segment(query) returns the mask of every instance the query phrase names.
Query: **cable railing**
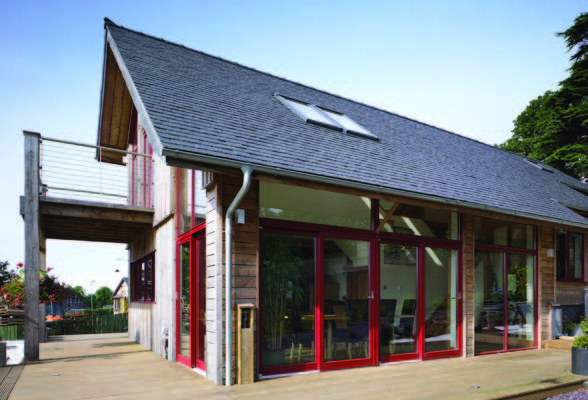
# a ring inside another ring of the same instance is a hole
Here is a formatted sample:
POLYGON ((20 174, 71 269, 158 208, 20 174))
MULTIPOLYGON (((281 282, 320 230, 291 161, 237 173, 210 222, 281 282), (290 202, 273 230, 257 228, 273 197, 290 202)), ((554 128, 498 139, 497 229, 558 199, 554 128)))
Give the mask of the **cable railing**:
POLYGON ((42 137, 40 147, 40 166, 41 188, 42 194, 49 197, 145 207, 153 208, 152 183, 152 157, 149 155, 63 140, 42 137))

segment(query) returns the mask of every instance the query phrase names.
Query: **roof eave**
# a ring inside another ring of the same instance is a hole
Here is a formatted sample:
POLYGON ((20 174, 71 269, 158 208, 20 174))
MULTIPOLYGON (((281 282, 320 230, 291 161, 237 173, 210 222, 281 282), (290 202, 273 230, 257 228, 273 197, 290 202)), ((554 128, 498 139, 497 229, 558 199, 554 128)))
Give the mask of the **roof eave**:
POLYGON ((173 166, 179 166, 174 160, 191 162, 198 164, 238 169, 246 165, 253 167, 254 171, 282 177, 308 180, 310 181, 361 190, 418 200, 424 200, 459 207, 469 208, 484 211, 488 211, 562 225, 584 229, 588 229, 588 223, 582 224, 557 218, 552 218, 539 215, 495 207, 459 200, 390 188, 351 181, 278 168, 274 168, 254 163, 246 163, 217 157, 200 155, 193 153, 163 148, 161 155, 166 158, 166 164, 173 166))
POLYGON ((106 43, 109 45, 112 52, 119 67, 138 113, 140 119, 140 123, 145 129, 154 153, 155 154, 161 155, 163 147, 148 113, 129 72, 125 64, 117 45, 108 28, 108 25, 105 26, 106 36, 106 43))

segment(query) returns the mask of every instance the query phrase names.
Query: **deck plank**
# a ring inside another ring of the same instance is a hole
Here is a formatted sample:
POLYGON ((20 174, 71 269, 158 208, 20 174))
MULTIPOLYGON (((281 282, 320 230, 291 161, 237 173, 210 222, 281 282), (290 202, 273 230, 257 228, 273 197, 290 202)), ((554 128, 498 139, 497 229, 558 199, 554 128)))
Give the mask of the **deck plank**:
POLYGON ((230 388, 214 386, 200 375, 178 364, 170 363, 127 338, 124 334, 65 336, 41 345, 41 361, 27 364, 11 396, 15 400, 38 399, 105 399, 115 397, 130 399, 158 399, 162 398, 185 399, 240 399, 251 400, 317 398, 331 400, 361 398, 370 399, 495 399, 519 395, 538 390, 545 390, 567 384, 579 384, 586 378, 569 373, 570 355, 566 352, 550 350, 535 350, 476 357, 393 364, 356 369, 296 375, 263 380, 250 385, 234 386, 230 388))

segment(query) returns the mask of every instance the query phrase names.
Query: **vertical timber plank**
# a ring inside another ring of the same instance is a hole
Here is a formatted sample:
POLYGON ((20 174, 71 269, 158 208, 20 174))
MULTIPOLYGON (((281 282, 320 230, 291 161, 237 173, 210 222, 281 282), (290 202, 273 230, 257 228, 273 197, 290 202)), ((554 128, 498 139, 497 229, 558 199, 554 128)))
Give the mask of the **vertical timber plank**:
POLYGON ((25 149, 25 194, 24 198, 25 224, 25 291, 26 301, 24 306, 25 316, 25 357, 27 361, 34 361, 39 360, 39 275, 40 267, 39 200, 40 177, 39 172, 39 148, 41 135, 39 133, 24 131, 25 149))
POLYGON ((470 214, 464 214, 463 248, 464 250, 463 267, 465 282, 465 355, 469 357, 473 356, 475 351, 474 346, 474 327, 475 323, 474 302, 474 271, 475 267, 474 262, 474 217, 470 214))
POLYGON ((207 379, 216 385, 223 385, 224 371, 223 353, 224 349, 223 314, 224 307, 223 298, 223 272, 224 268, 223 259, 223 232, 222 177, 218 174, 214 174, 213 182, 207 189, 206 200, 206 290, 207 294, 206 305, 206 359, 207 379))

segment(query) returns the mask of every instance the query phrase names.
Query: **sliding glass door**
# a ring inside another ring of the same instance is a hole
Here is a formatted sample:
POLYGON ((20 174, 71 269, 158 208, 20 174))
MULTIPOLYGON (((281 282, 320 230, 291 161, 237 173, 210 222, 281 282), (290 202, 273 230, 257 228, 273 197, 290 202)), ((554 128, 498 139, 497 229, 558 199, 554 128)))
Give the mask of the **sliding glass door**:
POLYGON ((476 354, 488 353, 535 347, 535 314, 534 310, 535 296, 535 258, 533 254, 528 254, 487 250, 476 250, 475 257, 475 324, 474 345, 476 354))
POLYGON ((426 242, 410 244, 390 241, 380 244, 379 283, 379 359, 384 362, 414 359, 425 359, 456 356, 460 351, 460 341, 461 302, 458 267, 458 249, 426 246, 426 242))
POLYGON ((458 288, 459 284, 458 271, 458 251, 454 249, 424 247, 424 302, 423 306, 424 324, 424 353, 423 358, 435 358, 459 355, 459 348, 460 308, 461 293, 458 288))
POLYGON ((375 298, 375 292, 371 284, 371 261, 370 249, 371 245, 369 241, 353 239, 348 237, 326 237, 321 240, 323 253, 322 262, 322 286, 320 295, 323 299, 320 310, 322 339, 323 348, 321 369, 339 368, 373 364, 372 334, 373 330, 372 322, 373 302, 375 298))
POLYGON ((379 308, 379 352, 381 361, 397 361, 403 359, 418 358, 417 349, 419 318, 418 303, 418 247, 413 245, 406 245, 382 243, 380 249, 379 308))

